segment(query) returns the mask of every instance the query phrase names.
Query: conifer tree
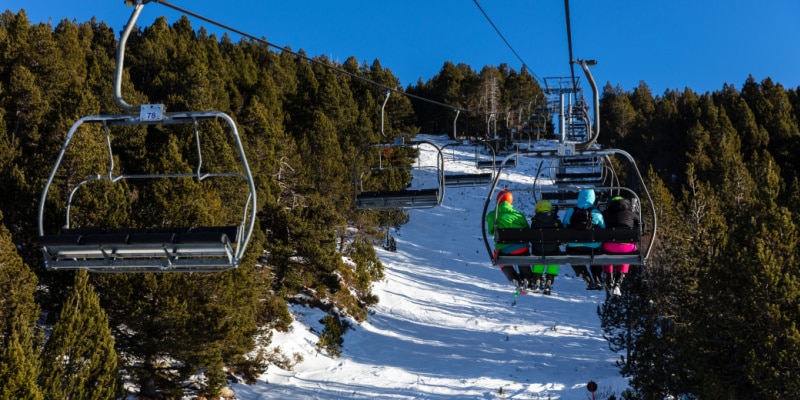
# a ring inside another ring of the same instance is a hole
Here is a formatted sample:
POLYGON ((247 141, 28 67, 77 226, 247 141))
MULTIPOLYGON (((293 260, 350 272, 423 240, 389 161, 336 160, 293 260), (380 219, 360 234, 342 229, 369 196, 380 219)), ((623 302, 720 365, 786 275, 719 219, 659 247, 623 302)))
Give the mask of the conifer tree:
POLYGON ((756 218, 761 220, 758 233, 755 237, 751 236, 748 243, 754 243, 754 258, 751 264, 753 288, 751 299, 743 298, 738 299, 742 304, 739 308, 739 313, 744 316, 741 327, 737 345, 746 349, 743 375, 748 380, 740 385, 739 390, 754 389, 756 398, 788 398, 800 392, 797 368, 800 362, 800 329, 796 323, 800 318, 800 312, 794 305, 800 297, 800 269, 797 262, 798 226, 787 209, 775 207, 756 211, 756 218), (746 329, 752 326, 760 327, 757 331, 746 329))
POLYGON ((764 127, 759 125, 756 120, 753 112, 739 92, 732 86, 726 86, 723 91, 715 95, 716 101, 724 108, 734 127, 734 128, 741 138, 743 154, 750 154, 754 151, 766 148, 769 140, 769 135, 764 127))
POLYGON ((39 373, 39 363, 37 359, 31 333, 32 329, 27 323, 27 318, 12 309, 11 315, 6 322, 7 330, 3 333, 3 340, 0 344, 0 398, 11 399, 40 400, 44 398, 40 389, 37 385, 37 377, 39 373))
POLYGON ((620 86, 614 88, 608 83, 603 89, 603 100, 601 103, 601 116, 600 120, 602 125, 600 131, 602 132, 603 142, 608 143, 613 147, 626 148, 626 138, 634 132, 636 119, 636 112, 631 103, 630 99, 624 92, 620 86))
POLYGON ((81 270, 76 273, 72 292, 64 304, 53 330, 42 351, 42 369, 39 381, 47 399, 117 399, 121 394, 123 389, 117 355, 106 314, 100 306, 99 299, 88 280, 88 272, 81 270))
MULTIPOLYGON (((35 325, 39 315, 39 307, 34 298, 37 281, 36 277, 18 255, 10 234, 5 225, 0 224, 0 399, 41 399, 42 395, 36 383, 40 367, 37 355, 38 339, 35 335, 35 325)), ((0 212, 0 222, 4 218, 0 212)))

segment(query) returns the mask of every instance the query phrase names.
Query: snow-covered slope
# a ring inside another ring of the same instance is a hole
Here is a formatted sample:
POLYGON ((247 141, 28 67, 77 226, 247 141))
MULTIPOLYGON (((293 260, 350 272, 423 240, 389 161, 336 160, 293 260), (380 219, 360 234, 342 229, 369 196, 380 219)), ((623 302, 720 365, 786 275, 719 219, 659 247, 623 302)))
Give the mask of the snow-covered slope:
MULTIPOLYGON (((535 399, 591 399, 586 383, 593 380, 599 387, 595 394, 598 399, 621 393, 627 386, 614 364, 620 356, 610 351, 600 328, 597 307, 606 299, 603 291, 588 291, 569 266, 562 266, 551 296, 527 295, 514 298, 512 288, 497 267, 491 265, 481 235, 483 207, 489 188, 485 187, 447 188, 443 206, 421 210, 410 210, 411 221, 395 233, 397 252, 377 251, 385 269, 386 279, 375 284, 373 292, 380 298, 366 322, 347 332, 341 356, 335 359, 318 353, 315 347, 325 314, 318 310, 297 306, 291 308, 296 320, 287 333, 275 332, 271 347, 279 346, 285 354, 300 354, 303 360, 289 371, 272 366, 256 385, 233 384, 237 399, 492 399, 496 398, 535 399)), ((513 173, 504 174, 502 184, 514 186, 531 182, 539 163, 535 160, 522 158, 513 173)), ((456 149, 448 147, 445 153, 448 171, 472 172, 473 148, 456 149)), ((523 192, 517 192, 514 205, 530 216, 534 206, 523 192)), ((420 135, 424 139, 444 143, 445 137, 420 135)), ((422 145, 422 157, 433 157, 435 153, 422 145)), ((425 184, 424 178, 414 184, 425 184)))

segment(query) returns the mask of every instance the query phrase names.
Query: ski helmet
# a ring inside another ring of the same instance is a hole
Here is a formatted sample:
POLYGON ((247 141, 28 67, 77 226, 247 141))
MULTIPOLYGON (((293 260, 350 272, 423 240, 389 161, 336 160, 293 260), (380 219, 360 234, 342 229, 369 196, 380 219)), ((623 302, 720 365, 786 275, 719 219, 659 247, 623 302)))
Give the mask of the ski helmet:
POLYGON ((535 206, 535 211, 538 212, 551 212, 553 209, 552 205, 549 201, 544 200, 538 201, 535 206))
POLYGON ((513 204, 513 196, 511 192, 507 190, 503 190, 498 193, 498 194, 496 198, 497 203, 499 204, 502 202, 508 202, 509 204, 513 204))

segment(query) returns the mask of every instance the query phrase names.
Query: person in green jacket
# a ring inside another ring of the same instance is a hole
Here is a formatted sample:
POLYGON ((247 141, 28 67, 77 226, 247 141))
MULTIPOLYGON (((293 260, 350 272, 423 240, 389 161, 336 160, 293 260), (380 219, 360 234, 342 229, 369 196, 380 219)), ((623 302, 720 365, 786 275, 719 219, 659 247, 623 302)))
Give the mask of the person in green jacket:
MULTIPOLYGON (((527 219, 522 213, 513 208, 513 193, 507 190, 501 190, 496 197, 497 204, 496 209, 488 213, 485 218, 488 228, 488 233, 494 236, 496 229, 515 228, 530 228, 527 219)), ((520 289, 527 289, 532 287, 533 279, 533 273, 530 265, 518 266, 519 272, 516 270, 514 265, 500 265, 499 267, 507 279, 520 289)), ((529 255, 530 251, 527 243, 499 243, 495 242, 495 254, 512 255, 529 255)))

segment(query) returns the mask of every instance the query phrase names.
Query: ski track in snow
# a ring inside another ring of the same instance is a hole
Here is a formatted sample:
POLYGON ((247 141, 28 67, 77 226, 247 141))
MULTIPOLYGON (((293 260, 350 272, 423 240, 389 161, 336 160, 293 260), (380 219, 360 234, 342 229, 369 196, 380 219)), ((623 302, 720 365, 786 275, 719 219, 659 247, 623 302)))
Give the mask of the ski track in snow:
MULTIPOLYGON (((287 333, 275 332, 270 348, 279 347, 286 355, 299 354, 304 359, 289 372, 272 365, 254 386, 236 383, 230 385, 240 400, 276 399, 592 399, 585 386, 591 379, 600 386, 595 396, 619 395, 628 385, 614 364, 621 356, 610 351, 603 336, 596 310, 606 297, 603 291, 587 291, 583 282, 572 277, 573 271, 568 265, 562 266, 551 296, 529 294, 513 298, 514 291, 497 267, 491 265, 481 234, 483 208, 490 186, 447 188, 443 206, 409 211, 411 221, 393 233, 397 242, 397 252, 389 252, 378 247, 378 255, 385 268, 385 280, 373 284, 373 292, 381 301, 372 307, 367 322, 354 325, 345 335, 341 357, 334 358, 318 353, 315 346, 325 312, 300 306, 290 307, 295 319, 287 333)), ((530 187, 539 164, 538 160, 520 158, 518 167, 502 175, 501 186, 530 187)), ((469 160, 474 160, 474 148, 447 147, 445 154, 447 171, 477 172, 469 160)), ((515 206, 530 218, 534 206, 528 194, 518 190, 515 194, 515 206)), ((436 153, 429 146, 421 146, 421 165, 432 165, 436 153)), ((432 173, 414 177, 413 188, 428 187, 432 173)), ((418 138, 444 144, 445 136, 419 135, 418 138)))

